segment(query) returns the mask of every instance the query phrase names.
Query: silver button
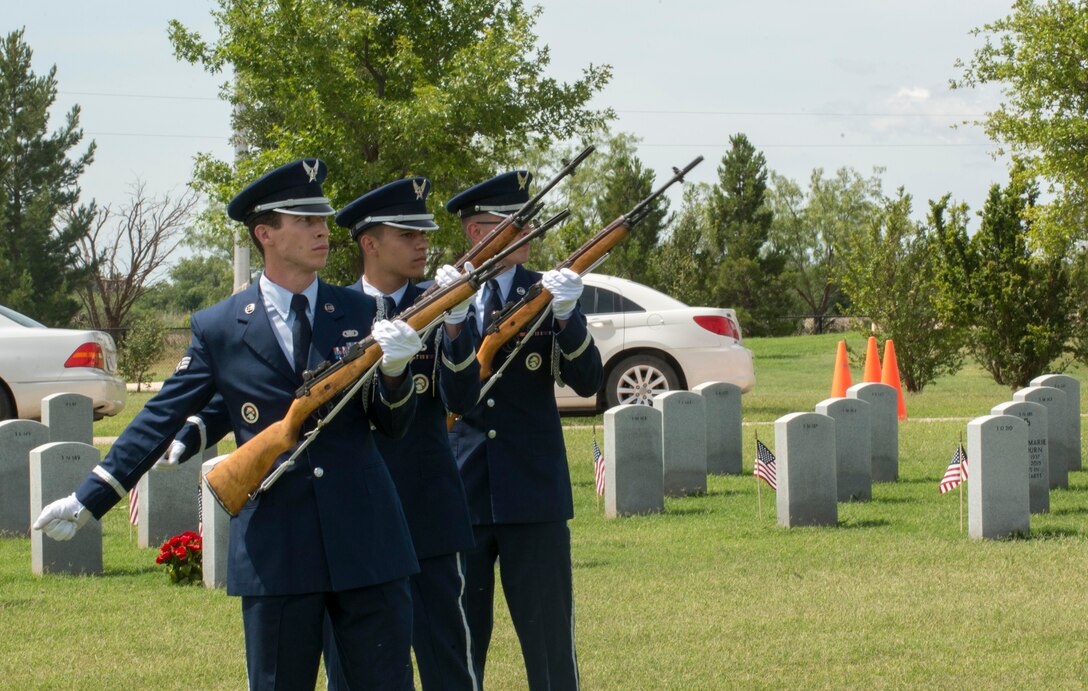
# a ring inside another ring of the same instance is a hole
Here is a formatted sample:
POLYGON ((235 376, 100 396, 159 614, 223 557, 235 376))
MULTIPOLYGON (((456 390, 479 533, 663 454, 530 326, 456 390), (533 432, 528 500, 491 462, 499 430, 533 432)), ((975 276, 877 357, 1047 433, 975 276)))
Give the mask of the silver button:
POLYGON ((488 439, 492 439, 496 438, 497 434, 498 433, 494 430, 489 430, 488 435, 488 439))
POLYGON ((488 398, 490 399, 487 399, 486 403, 488 407, 494 407, 495 403, 495 402, 493 398, 488 398))
POLYGON ((324 471, 322 467, 315 467, 313 471, 313 475, 315 478, 319 478, 323 477, 324 473, 324 471))

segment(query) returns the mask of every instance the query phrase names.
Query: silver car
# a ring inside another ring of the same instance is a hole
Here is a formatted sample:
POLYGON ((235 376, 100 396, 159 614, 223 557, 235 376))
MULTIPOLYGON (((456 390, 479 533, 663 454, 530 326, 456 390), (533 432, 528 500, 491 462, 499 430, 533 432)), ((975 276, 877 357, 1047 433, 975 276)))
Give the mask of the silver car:
POLYGON ((591 273, 583 276, 584 288, 580 303, 587 317, 589 330, 601 354, 604 370, 604 385, 596 397, 581 398, 568 387, 556 387, 557 404, 561 411, 589 411, 606 409, 622 403, 651 404, 653 396, 671 390, 688 390, 704 382, 723 381, 737 385, 745 393, 755 385, 752 352, 741 345, 742 335, 734 309, 692 307, 647 286, 622 278, 591 273))
POLYGON ((0 305, 0 420, 12 418, 41 419, 41 398, 55 393, 79 393, 92 399, 95 419, 116 414, 123 409, 126 399, 125 381, 117 376, 117 351, 114 341, 108 334, 98 331, 49 328, 11 309, 0 305))

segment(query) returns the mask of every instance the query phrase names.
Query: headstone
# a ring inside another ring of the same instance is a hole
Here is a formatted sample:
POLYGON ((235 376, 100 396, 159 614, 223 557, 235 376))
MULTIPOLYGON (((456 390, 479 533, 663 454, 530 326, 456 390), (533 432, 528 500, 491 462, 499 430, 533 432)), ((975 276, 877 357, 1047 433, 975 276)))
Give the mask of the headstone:
MULTIPOLYGON (((230 516, 215 498, 203 479, 213 467, 229 455, 218 456, 204 462, 201 466, 201 479, 202 541, 203 549, 202 558, 203 580, 206 588, 219 588, 226 587, 229 546, 230 516)), ((193 459, 190 463, 198 463, 197 459, 193 459)))
POLYGON ((1047 410, 1047 435, 1049 482, 1049 488, 1068 488, 1068 424, 1066 408, 1066 393, 1053 387, 1029 386, 1014 392, 1013 397, 1014 401, 1026 401, 1042 404, 1047 410))
POLYGON ((1030 513, 1048 513, 1050 508, 1049 495, 1048 428, 1047 409, 1041 404, 1026 401, 1004 402, 991 409, 991 415, 1012 415, 1025 421, 1028 425, 1028 459, 1029 505, 1030 513))
POLYGON ((31 526, 30 503, 30 475, 29 456, 32 449, 49 442, 49 430, 39 422, 28 420, 0 420, 0 534, 9 534, 27 537, 31 526))
POLYGON ((1021 418, 1009 415, 990 415, 977 418, 968 423, 968 453, 970 472, 968 484, 968 535, 974 539, 999 539, 1017 534, 1028 535, 1030 528, 1028 465, 1028 424, 1021 418))
POLYGON ((138 545, 143 548, 153 547, 157 548, 166 540, 187 531, 197 532, 200 518, 198 511, 198 493, 202 491, 201 480, 201 464, 204 459, 215 457, 216 447, 211 447, 200 456, 170 468, 153 468, 142 476, 138 482, 139 507, 138 545))
POLYGON ((815 412, 832 418, 835 422, 836 473, 838 501, 869 501, 872 497, 872 472, 870 414, 871 404, 859 398, 829 398, 817 404, 815 412))
POLYGON ((847 397, 866 401, 871 404, 870 412, 871 450, 872 457, 871 464, 873 482, 896 482, 898 477, 898 393, 892 386, 878 383, 861 383, 847 389, 847 397))
POLYGON ((91 398, 80 394, 70 393, 60 393, 47 396, 42 399, 42 423, 50 429, 50 442, 66 441, 77 442, 93 445, 93 402, 91 398))
POLYGON ((645 405, 618 405, 604 413, 605 518, 660 512, 664 511, 664 496, 661 411, 645 405))
POLYGON ((742 474, 742 393, 740 387, 726 382, 710 382, 696 386, 692 391, 703 397, 706 416, 707 460, 707 471, 711 474, 742 474))
POLYGON ((815 413, 793 413, 775 420, 775 442, 777 485, 776 506, 778 523, 785 527, 837 525, 837 498, 835 432, 835 421, 828 416, 815 413))
MULTIPOLYGON (((30 451, 30 514, 37 517, 46 505, 71 494, 100 461, 99 451, 93 446, 76 442, 51 442, 30 451)), ((42 530, 31 530, 32 572, 39 575, 47 573, 98 574, 102 573, 102 525, 92 517, 69 541, 57 541, 47 537, 42 530)))
POLYGON ((1059 389, 1066 394, 1070 447, 1067 458, 1067 471, 1082 470, 1081 410, 1079 380, 1071 376, 1054 374, 1038 376, 1030 381, 1031 386, 1047 386, 1059 389))
POLYGON ((702 396, 689 391, 670 391, 654 396, 653 407, 661 412, 662 435, 663 479, 665 496, 680 497, 707 493, 706 418, 702 396))

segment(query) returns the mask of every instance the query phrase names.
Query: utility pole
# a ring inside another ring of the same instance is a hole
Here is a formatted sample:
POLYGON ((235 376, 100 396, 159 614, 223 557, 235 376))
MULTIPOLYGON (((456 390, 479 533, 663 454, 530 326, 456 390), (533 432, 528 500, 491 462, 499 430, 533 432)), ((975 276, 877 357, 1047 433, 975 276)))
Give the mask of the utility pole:
MULTIPOLYGON (((248 238, 241 234, 235 232, 234 250, 233 293, 237 293, 249 286, 250 280, 250 247, 248 238)), ((246 154, 246 148, 240 131, 237 125, 242 106, 239 102, 234 109, 234 119, 235 129, 233 137, 234 141, 234 151, 236 166, 246 154)))

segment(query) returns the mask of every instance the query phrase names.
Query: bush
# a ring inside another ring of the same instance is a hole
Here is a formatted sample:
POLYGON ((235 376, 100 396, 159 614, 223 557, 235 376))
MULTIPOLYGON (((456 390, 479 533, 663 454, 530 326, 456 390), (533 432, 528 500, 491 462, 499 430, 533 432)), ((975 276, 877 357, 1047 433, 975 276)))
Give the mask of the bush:
POLYGON ((139 390, 153 365, 164 353, 166 328, 162 321, 154 317, 144 316, 137 320, 127 333, 121 345, 118 369, 127 380, 136 383, 139 390))

